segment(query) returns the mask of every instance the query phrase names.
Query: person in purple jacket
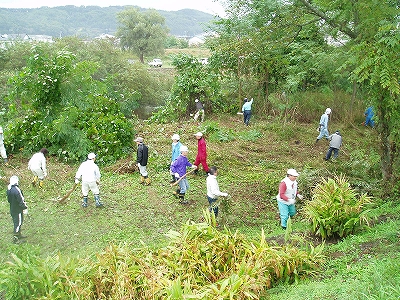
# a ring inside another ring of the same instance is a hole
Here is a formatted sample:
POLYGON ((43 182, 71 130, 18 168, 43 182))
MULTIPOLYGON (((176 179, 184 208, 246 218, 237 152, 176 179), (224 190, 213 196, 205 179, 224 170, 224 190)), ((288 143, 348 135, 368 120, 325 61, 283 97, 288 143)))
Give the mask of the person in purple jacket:
POLYGON ((178 157, 174 162, 172 162, 170 169, 171 169, 171 173, 175 175, 176 180, 180 180, 179 183, 179 189, 177 189, 174 193, 179 199, 181 204, 187 204, 188 202, 185 198, 185 194, 189 188, 189 183, 186 176, 186 171, 187 167, 191 167, 197 170, 197 166, 191 164, 187 158, 188 153, 188 149, 187 146, 182 145, 180 148, 180 153, 181 153, 178 157))

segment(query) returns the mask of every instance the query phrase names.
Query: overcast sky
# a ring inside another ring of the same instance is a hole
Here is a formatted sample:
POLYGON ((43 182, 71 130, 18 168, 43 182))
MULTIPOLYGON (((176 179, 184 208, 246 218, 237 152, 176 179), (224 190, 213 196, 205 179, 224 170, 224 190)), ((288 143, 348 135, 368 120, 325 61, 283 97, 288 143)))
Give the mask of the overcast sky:
POLYGON ((35 8, 45 6, 51 7, 68 5, 83 6, 99 6, 103 7, 114 6, 135 5, 144 8, 152 8, 160 10, 173 11, 188 8, 203 11, 215 15, 224 16, 222 5, 214 0, 137 0, 0 0, 0 8, 35 8))

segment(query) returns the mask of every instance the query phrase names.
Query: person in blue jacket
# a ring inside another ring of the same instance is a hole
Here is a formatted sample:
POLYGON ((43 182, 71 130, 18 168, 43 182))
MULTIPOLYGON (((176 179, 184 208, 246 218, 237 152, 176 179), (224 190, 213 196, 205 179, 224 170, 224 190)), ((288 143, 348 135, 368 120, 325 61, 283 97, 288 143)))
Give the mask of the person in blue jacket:
POLYGON ((329 138, 329 134, 328 127, 329 117, 331 113, 331 109, 329 108, 328 107, 325 111, 325 113, 321 116, 319 124, 319 134, 316 140, 316 144, 321 138, 325 137, 327 139, 329 138))
POLYGON ((10 205, 10 214, 12 218, 14 226, 13 235, 14 243, 18 243, 20 239, 25 238, 21 233, 21 228, 23 223, 24 217, 24 211, 28 208, 24 199, 23 193, 19 187, 19 177, 15 176, 11 176, 7 191, 7 198, 10 205))
POLYGON ((364 113, 365 117, 366 117, 364 125, 374 127, 374 121, 373 119, 374 115, 373 106, 369 106, 364 113))
MULTIPOLYGON (((171 138, 172 139, 172 143, 171 145, 172 149, 171 160, 171 164, 179 157, 180 153, 180 149, 182 145, 180 141, 180 136, 177 134, 173 134, 171 138)), ((172 177, 172 179, 170 183, 174 183, 176 180, 174 173, 173 174, 171 170, 170 173, 172 177)))
POLYGON ((244 120, 244 123, 247 127, 249 124, 249 123, 251 116, 251 111, 253 102, 253 98, 250 99, 252 100, 248 100, 246 97, 244 100, 244 103, 242 107, 242 111, 244 120))

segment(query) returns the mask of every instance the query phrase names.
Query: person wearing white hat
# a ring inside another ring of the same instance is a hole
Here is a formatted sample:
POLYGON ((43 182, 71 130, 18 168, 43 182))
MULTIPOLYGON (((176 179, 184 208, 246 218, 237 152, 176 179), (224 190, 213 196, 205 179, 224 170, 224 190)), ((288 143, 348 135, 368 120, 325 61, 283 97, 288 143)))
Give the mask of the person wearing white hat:
POLYGON ((327 108, 325 112, 321 117, 320 119, 319 126, 318 131, 319 129, 319 134, 316 140, 316 144, 321 138, 325 137, 327 139, 329 138, 329 134, 328 127, 329 117, 331 113, 331 109, 329 108, 327 108))
POLYGON ((281 225, 282 229, 286 229, 289 217, 293 217, 296 213, 295 202, 297 196, 300 200, 304 197, 298 193, 297 186, 297 178, 300 174, 294 169, 287 169, 287 176, 280 182, 279 187, 279 192, 277 196, 276 195, 280 215, 281 225))
POLYGON ((0 154, 3 159, 4 163, 7 163, 8 161, 6 150, 4 144, 3 128, 1 126, 0 128, 0 154))
POLYGON ((185 195, 190 186, 186 175, 186 171, 187 167, 191 167, 195 169, 198 168, 190 163, 187 157, 189 151, 187 146, 181 145, 180 150, 181 154, 179 155, 177 159, 172 162, 170 169, 175 176, 178 181, 180 178, 179 185, 179 189, 173 192, 174 195, 179 198, 181 204, 186 204, 189 202, 185 199, 185 195))
POLYGON ((99 187, 101 174, 100 173, 99 168, 95 163, 96 156, 93 152, 88 154, 88 159, 80 165, 76 174, 75 178, 75 182, 77 185, 82 178, 82 192, 83 198, 82 207, 88 207, 88 197, 89 189, 93 193, 96 207, 103 207, 102 201, 101 203, 100 198, 99 192, 100 193, 99 187))
MULTIPOLYGON (((180 141, 180 136, 177 134, 173 134, 171 138, 172 140, 172 151, 171 160, 171 164, 177 159, 180 154, 180 148, 182 145, 180 141)), ((175 182, 175 175, 170 171, 172 178, 171 183, 175 182)))
POLYGON ((25 202, 23 194, 19 187, 19 178, 15 175, 10 177, 10 183, 7 190, 7 198, 10 205, 10 214, 12 218, 14 227, 13 233, 14 243, 18 243, 20 239, 25 238, 21 233, 21 229, 23 222, 24 216, 23 212, 28 209, 28 208, 25 202))
POLYGON ((196 122, 201 114, 201 122, 204 122, 204 115, 205 117, 204 107, 203 103, 198 99, 195 99, 196 108, 196 112, 194 116, 194 119, 196 122))
POLYGON ((195 161, 193 164, 197 167, 201 164, 206 174, 208 175, 209 171, 209 167, 207 164, 207 148, 205 140, 202 132, 196 132, 195 136, 198 142, 197 149, 197 153, 195 161))

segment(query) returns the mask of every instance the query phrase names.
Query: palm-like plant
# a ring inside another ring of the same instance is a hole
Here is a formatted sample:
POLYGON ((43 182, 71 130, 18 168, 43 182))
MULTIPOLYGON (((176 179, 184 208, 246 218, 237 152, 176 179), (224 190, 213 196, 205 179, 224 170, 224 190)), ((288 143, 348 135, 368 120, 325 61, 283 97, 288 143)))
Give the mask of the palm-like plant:
POLYGON ((343 237, 352 233, 360 227, 368 223, 368 218, 367 216, 368 208, 372 203, 372 198, 364 194, 358 196, 347 181, 343 175, 326 180, 324 179, 314 188, 312 200, 306 203, 305 210, 306 215, 311 223, 311 228, 313 233, 319 235, 324 239, 334 237, 343 237))

